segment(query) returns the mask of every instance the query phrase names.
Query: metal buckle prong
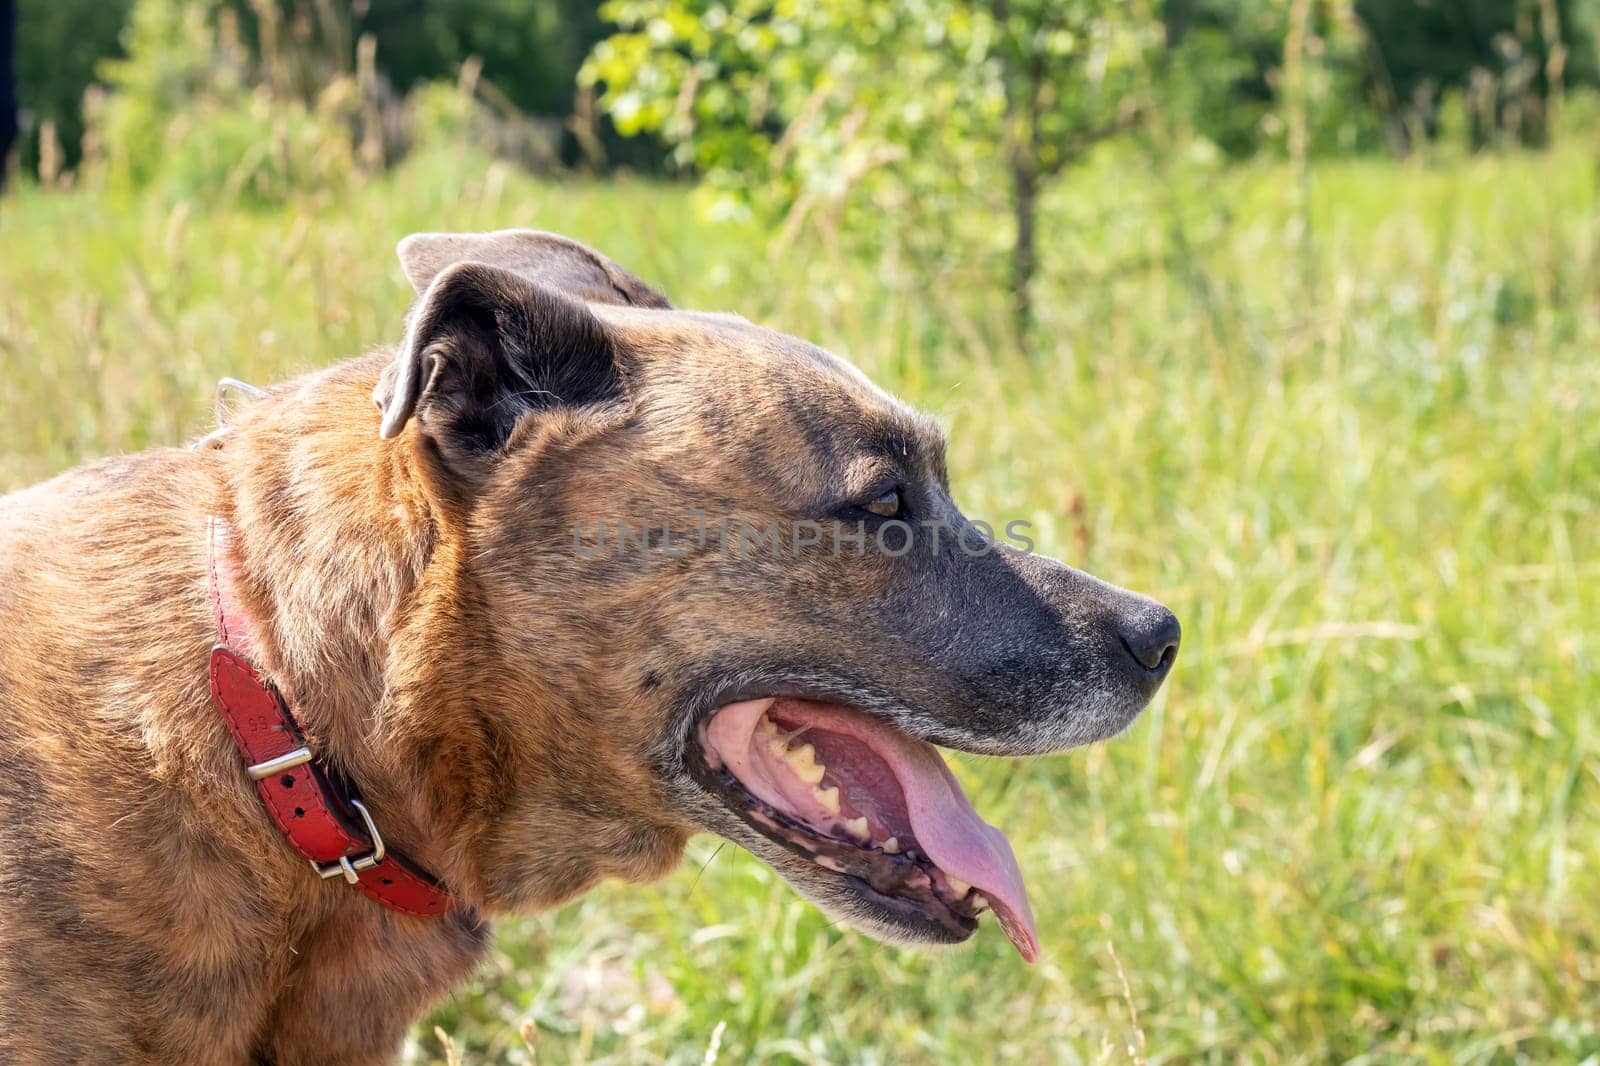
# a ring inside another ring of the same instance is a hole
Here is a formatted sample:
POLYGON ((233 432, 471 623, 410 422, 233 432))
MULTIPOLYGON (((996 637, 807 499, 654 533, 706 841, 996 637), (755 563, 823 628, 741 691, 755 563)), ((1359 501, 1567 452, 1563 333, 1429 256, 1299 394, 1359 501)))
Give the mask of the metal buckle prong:
POLYGON ((224 377, 219 380, 214 394, 213 407, 217 428, 190 444, 190 450, 197 450, 219 446, 221 440, 231 427, 228 406, 228 394, 232 391, 242 392, 253 400, 258 400, 266 395, 266 391, 232 377, 224 377))
POLYGON ((283 755, 247 767, 247 773, 252 780, 259 781, 282 771, 294 768, 311 761, 313 756, 308 747, 303 746, 283 755))
POLYGON ((321 864, 314 860, 310 860, 312 867, 323 880, 341 876, 351 885, 358 884, 360 872, 374 867, 382 861, 385 855, 385 845, 365 805, 360 800, 350 799, 349 804, 360 816, 373 843, 372 852, 354 859, 344 856, 326 864, 321 864))

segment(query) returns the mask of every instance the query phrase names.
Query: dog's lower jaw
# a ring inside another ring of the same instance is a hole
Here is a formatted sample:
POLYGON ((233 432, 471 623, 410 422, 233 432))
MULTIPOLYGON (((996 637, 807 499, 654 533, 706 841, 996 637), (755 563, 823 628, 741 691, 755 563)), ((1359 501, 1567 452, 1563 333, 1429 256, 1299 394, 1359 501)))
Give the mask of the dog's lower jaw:
POLYGON ((706 830, 744 849, 775 870, 793 890, 829 918, 885 943, 916 947, 951 947, 967 941, 979 927, 975 922, 966 930, 946 923, 894 914, 885 904, 869 899, 867 893, 850 888, 842 876, 799 855, 742 822, 704 792, 697 801, 706 830))

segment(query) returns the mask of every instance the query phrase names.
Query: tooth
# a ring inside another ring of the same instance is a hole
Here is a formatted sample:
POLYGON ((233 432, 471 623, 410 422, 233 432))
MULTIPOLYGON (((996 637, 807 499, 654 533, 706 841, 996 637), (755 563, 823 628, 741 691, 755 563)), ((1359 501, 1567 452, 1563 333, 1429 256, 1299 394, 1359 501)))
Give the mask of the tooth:
POLYGON ((892 854, 898 854, 900 851, 900 846, 897 837, 891 836, 882 842, 881 848, 885 853, 892 854))
POLYGON ((951 889, 958 897, 965 896, 968 891, 972 888, 971 884, 954 877, 952 877, 947 874, 946 879, 951 889))
POLYGON ((867 819, 864 815, 843 822, 845 830, 861 841, 866 841, 870 839, 870 830, 867 819))
POLYGON ((826 768, 815 761, 813 746, 806 744, 786 755, 786 760, 799 778, 806 783, 816 785, 821 781, 826 768))
POLYGON ((758 720, 759 727, 766 733, 775 735, 777 732, 777 725, 769 718, 764 716, 758 720))
POLYGON ((837 814, 840 810, 839 791, 838 787, 830 787, 825 789, 813 787, 813 796, 823 807, 831 813, 837 814))
POLYGON ((975 913, 984 911, 989 909, 990 905, 988 900, 982 894, 974 893, 971 902, 972 907, 975 913))

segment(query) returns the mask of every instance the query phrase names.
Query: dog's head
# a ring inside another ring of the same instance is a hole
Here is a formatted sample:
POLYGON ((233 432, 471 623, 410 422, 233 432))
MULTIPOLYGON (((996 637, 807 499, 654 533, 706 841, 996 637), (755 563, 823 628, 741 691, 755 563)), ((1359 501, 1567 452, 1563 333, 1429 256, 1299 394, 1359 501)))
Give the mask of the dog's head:
POLYGON ((990 907, 1025 958, 1038 951, 1021 877, 1004 836, 978 818, 933 745, 1002 756, 1041 753, 1108 738, 1129 724, 1164 680, 1178 648, 1178 623, 1164 607, 1032 552, 1020 528, 1008 542, 971 525, 951 497, 940 430, 831 353, 732 316, 677 311, 643 283, 588 247, 544 233, 507 231, 481 235, 415 235, 400 244, 401 262, 419 294, 402 348, 376 390, 383 436, 409 444, 434 487, 464 515, 460 568, 478 605, 476 647, 434 657, 473 665, 449 682, 472 688, 503 779, 486 820, 485 893, 508 906, 576 892, 598 875, 655 876, 695 828, 721 834, 763 858, 813 901, 876 935, 900 941, 962 941, 990 907))

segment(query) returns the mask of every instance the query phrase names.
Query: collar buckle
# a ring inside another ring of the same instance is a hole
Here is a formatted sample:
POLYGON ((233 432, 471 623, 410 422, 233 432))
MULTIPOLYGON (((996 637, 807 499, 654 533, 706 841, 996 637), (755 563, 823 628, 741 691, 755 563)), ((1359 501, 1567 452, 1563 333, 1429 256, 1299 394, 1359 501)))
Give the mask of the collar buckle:
POLYGON ((308 747, 302 746, 283 755, 247 766, 246 771, 251 780, 260 781, 276 773, 299 766, 311 761, 313 756, 308 747))
POLYGON ((358 883, 360 872, 373 868, 384 860, 386 851, 384 842, 366 806, 361 801, 352 798, 347 802, 360 816, 373 843, 372 849, 368 854, 357 857, 343 856, 336 860, 325 864, 310 859, 310 864, 321 879, 328 880, 342 875, 347 883, 354 885, 358 883))

